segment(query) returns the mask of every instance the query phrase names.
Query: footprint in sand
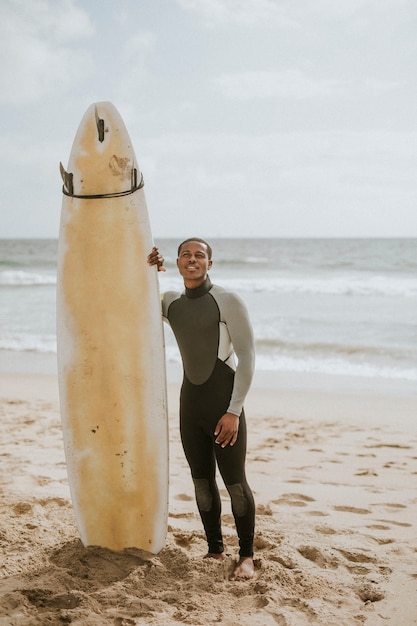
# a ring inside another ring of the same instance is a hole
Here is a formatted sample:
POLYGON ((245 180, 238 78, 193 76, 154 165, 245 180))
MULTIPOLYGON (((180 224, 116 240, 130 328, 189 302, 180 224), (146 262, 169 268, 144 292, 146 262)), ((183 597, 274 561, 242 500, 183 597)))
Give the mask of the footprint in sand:
POLYGON ((379 538, 372 536, 373 541, 380 545, 388 545, 394 543, 395 543, 395 539, 389 538, 379 538))
POLYGON ((77 607, 82 600, 82 596, 71 592, 56 594, 52 591, 48 589, 27 589, 22 591, 22 593, 32 605, 42 609, 46 607, 52 607, 62 609, 73 609, 77 607))
POLYGON ((358 476, 378 476, 378 473, 376 472, 372 469, 360 469, 353 475, 358 476))
POLYGON ((403 462, 389 461, 384 464, 383 467, 387 469, 400 469, 407 468, 408 464, 407 462, 403 462))
POLYGON ((32 504, 24 502, 20 502, 15 504, 12 508, 13 508, 13 512, 17 515, 24 515, 28 513, 32 512, 33 507, 32 504))
POLYGON ((302 494, 294 493, 282 494, 281 498, 271 501, 275 504, 280 505, 285 504, 289 506, 302 507, 307 506, 307 503, 314 502, 314 498, 302 494))
POLYGON ((276 536, 272 538, 267 538, 260 533, 255 537, 254 546, 257 551, 266 550, 270 550, 276 548, 280 544, 282 540, 282 536, 276 536))
POLYGON ((372 524, 365 527, 369 528, 371 530, 381 530, 385 531, 386 530, 390 530, 390 527, 386 525, 380 524, 372 524))
POLYGON ((371 511, 367 509, 348 506, 334 506, 333 508, 335 511, 352 513, 364 515, 365 514, 369 514, 372 512, 371 511))
POLYGON ((197 514, 193 512, 182 513, 178 513, 170 511, 169 513, 169 517, 175 519, 189 520, 197 517, 197 514))
POLYGON ((330 514, 321 511, 315 510, 311 511, 308 511, 307 514, 311 516, 322 517, 328 516, 330 514))
POLYGON ((79 580, 89 579, 91 586, 95 586, 108 585, 114 582, 123 580, 137 568, 138 566, 148 562, 147 553, 143 553, 139 550, 134 553, 131 551, 119 553, 102 548, 94 547, 84 548, 79 540, 73 540, 64 544, 53 553, 50 558, 51 563, 59 567, 67 570, 70 575, 79 580))
POLYGON ((365 447, 369 449, 387 448, 405 450, 412 449, 412 446, 408 445, 395 444, 383 443, 377 443, 379 444, 374 444, 366 445, 365 447))
POLYGON ((174 496, 174 499, 181 501, 189 501, 193 500, 193 497, 187 494, 178 494, 174 496))
POLYGON ((351 574, 359 576, 365 576, 369 574, 370 574, 371 570, 369 568, 362 565, 353 565, 351 566, 347 565, 346 568, 351 574))
POLYGON ((408 506, 398 503, 384 503, 383 506, 385 506, 389 508, 400 509, 406 509, 407 507, 408 506))
POLYGON ((273 515, 273 512, 269 504, 263 505, 265 504, 260 504, 256 506, 256 515, 260 515, 271 516, 273 515))
POLYGON ((193 539, 192 533, 188 533, 174 532, 173 534, 175 542, 178 545, 185 548, 189 548, 193 542, 194 538, 193 539))
POLYGON ((315 530, 319 533, 321 534, 328 535, 332 535, 337 534, 337 531, 327 526, 317 526, 315 530))
POLYGON ((373 453, 360 453, 355 455, 359 458, 376 458, 376 455, 373 453))
POLYGON ((337 568, 340 564, 338 559, 332 555, 326 555, 323 551, 318 548, 314 546, 301 546, 296 549, 306 559, 313 562, 320 567, 324 569, 333 569, 337 568))
POLYGON ((257 462, 268 463, 275 458, 271 455, 266 455, 262 456, 256 456, 251 459, 253 462, 257 462))
POLYGON ((341 549, 336 549, 344 558, 350 562, 357 563, 376 563, 377 561, 375 557, 364 553, 365 552, 356 551, 341 549))
POLYGON ((377 520, 383 523, 389 524, 401 527, 407 528, 412 526, 412 524, 410 523, 394 521, 395 520, 377 520))
POLYGON ((372 602, 372 603, 380 601, 385 598, 385 593, 376 585, 370 582, 366 582, 357 587, 357 594, 361 599, 365 603, 372 602))
POLYGON ((265 440, 262 446, 262 448, 274 447, 282 443, 280 439, 271 437, 265 440))

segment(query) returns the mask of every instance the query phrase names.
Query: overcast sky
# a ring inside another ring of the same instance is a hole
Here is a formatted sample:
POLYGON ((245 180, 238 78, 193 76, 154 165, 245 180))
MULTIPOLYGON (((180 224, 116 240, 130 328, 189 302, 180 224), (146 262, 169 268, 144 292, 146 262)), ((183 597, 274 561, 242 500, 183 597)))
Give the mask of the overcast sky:
POLYGON ((118 108, 128 128, 145 181, 145 190, 154 237, 221 236, 417 236, 417 68, 417 0, 0 0, 0 160, 0 237, 57 237, 61 202, 60 159, 66 167, 72 143, 82 115, 91 103, 109 99, 118 108))

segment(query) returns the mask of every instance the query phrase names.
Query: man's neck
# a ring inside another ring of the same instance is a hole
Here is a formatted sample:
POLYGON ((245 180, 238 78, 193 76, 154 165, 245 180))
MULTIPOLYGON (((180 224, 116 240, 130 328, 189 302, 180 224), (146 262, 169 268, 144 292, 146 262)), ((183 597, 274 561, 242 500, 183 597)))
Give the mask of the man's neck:
POLYGON ((203 284, 206 280, 207 278, 207 274, 205 277, 201 279, 201 278, 195 280, 191 279, 184 279, 184 286, 188 289, 194 289, 198 287, 203 284))

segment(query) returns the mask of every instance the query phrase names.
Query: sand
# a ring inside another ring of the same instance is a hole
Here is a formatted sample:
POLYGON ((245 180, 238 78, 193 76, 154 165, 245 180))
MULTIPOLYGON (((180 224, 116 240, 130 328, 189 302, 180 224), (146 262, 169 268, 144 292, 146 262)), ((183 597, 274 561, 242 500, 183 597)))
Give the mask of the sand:
POLYGON ((228 554, 224 564, 202 558, 206 546, 194 500, 192 485, 179 440, 177 424, 178 381, 169 384, 171 458, 170 511, 166 547, 156 556, 142 552, 114 553, 101 549, 83 547, 79 539, 71 505, 64 458, 56 377, 52 375, 30 375, 15 373, 0 373, 0 625, 20 626, 56 624, 126 626, 139 624, 204 626, 208 624, 276 626, 326 626, 375 625, 410 626, 417 623, 417 398, 412 389, 369 384, 356 389, 335 377, 323 384, 296 376, 275 378, 275 390, 265 375, 258 374, 246 404, 249 427, 248 476, 257 504, 254 580, 234 583, 228 579, 237 555, 237 543, 228 498, 222 483, 224 531, 228 554))

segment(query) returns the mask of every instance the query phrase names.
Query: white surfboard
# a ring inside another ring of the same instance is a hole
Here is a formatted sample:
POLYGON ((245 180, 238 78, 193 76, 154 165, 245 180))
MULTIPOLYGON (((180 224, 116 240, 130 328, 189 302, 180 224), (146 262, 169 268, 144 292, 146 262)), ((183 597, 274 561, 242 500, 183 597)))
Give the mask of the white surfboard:
POLYGON ((168 431, 164 345, 157 269, 147 265, 147 256, 153 245, 141 175, 127 130, 117 110, 111 103, 101 102, 90 106, 82 119, 75 138, 66 171, 61 167, 64 184, 59 243, 57 305, 58 374, 64 442, 72 500, 82 542, 86 546, 95 545, 118 551, 128 548, 137 548, 156 553, 165 545, 168 510, 168 431))

